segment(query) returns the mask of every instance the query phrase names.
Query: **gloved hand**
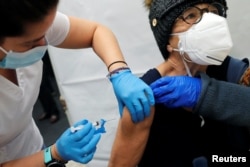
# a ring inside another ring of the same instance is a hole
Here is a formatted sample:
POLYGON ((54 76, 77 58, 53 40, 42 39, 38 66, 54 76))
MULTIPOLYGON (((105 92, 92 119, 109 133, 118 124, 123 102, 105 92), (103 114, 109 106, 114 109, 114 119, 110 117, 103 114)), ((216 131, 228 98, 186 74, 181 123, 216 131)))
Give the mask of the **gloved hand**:
POLYGON ((154 105, 154 100, 153 93, 149 86, 140 79, 134 75, 132 74, 130 70, 126 69, 126 70, 119 71, 118 73, 114 74, 111 75, 110 80, 112 83, 116 97, 118 101, 120 115, 122 116, 124 105, 127 107, 131 115, 133 122, 138 122, 144 120, 145 117, 149 116, 150 112, 150 106, 154 105))
POLYGON ((169 76, 167 77, 163 77, 154 82, 150 85, 154 93, 156 103, 163 103, 165 106, 170 108, 183 107, 193 108, 196 104, 201 91, 201 80, 198 78, 191 77, 185 76, 179 76, 171 77, 173 76, 169 76))
POLYGON ((88 120, 82 120, 75 124, 74 127, 83 126, 82 128, 77 130, 74 132, 72 132, 69 127, 60 137, 56 142, 56 147, 59 155, 63 160, 67 161, 72 160, 81 163, 85 164, 89 162, 93 157, 96 150, 96 146, 100 139, 101 135, 100 133, 95 134, 96 129, 95 128, 92 124, 93 123, 86 121, 88 120))

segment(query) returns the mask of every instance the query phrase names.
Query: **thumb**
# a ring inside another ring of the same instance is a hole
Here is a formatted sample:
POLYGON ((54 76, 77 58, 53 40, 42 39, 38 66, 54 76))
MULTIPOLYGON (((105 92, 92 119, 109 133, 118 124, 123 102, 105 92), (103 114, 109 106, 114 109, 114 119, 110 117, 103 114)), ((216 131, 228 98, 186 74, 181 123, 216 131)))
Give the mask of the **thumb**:
POLYGON ((122 117, 124 105, 123 104, 120 100, 118 100, 119 112, 121 117, 122 117))
POLYGON ((145 88, 145 93, 148 99, 151 106, 155 104, 154 94, 152 89, 149 87, 146 89, 145 88))
POLYGON ((163 77, 157 80, 151 84, 150 85, 151 89, 153 89, 163 86, 167 84, 169 84, 169 82, 171 82, 172 77, 163 77))

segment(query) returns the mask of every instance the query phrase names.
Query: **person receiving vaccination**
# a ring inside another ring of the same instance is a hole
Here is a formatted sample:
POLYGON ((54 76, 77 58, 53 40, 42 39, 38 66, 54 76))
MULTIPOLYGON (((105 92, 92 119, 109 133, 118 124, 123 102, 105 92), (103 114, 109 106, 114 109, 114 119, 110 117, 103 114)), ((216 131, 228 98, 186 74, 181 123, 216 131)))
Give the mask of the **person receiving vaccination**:
MULTIPOLYGON (((230 156, 236 156, 241 153, 248 153, 250 144, 248 132, 246 127, 233 125, 204 116, 189 111, 192 104, 188 95, 194 95, 196 91, 192 92, 191 89, 174 89, 170 86, 185 85, 186 80, 174 80, 173 84, 169 81, 170 84, 164 84, 164 78, 179 77, 183 77, 196 78, 201 72, 204 73, 209 70, 209 66, 218 66, 228 63, 228 59, 240 62, 240 60, 234 60, 228 57, 233 44, 226 18, 227 14, 227 4, 225 0, 192 0, 188 1, 184 0, 175 1, 167 0, 145 0, 145 4, 149 10, 149 22, 154 36, 158 46, 165 61, 155 68, 149 70, 140 78, 153 88, 153 90, 156 102, 149 117, 137 124, 133 123, 129 113, 129 109, 125 108, 117 130, 116 137, 112 149, 109 167, 132 167, 136 166, 141 167, 150 167, 154 166, 167 167, 204 167, 218 165, 222 164, 215 164, 211 161, 214 154, 220 157, 230 156), (172 97, 165 104, 164 95, 171 94, 171 90, 180 90, 179 94, 183 93, 187 96, 172 97), (185 102, 190 105, 177 106, 178 101, 185 102), (177 104, 176 108, 173 104, 177 104)), ((214 77, 219 80, 225 76, 224 72, 220 73, 211 70, 207 73, 210 77, 214 77)), ((214 104, 204 101, 210 105, 214 104)), ((243 162, 239 165, 244 165, 243 162)))

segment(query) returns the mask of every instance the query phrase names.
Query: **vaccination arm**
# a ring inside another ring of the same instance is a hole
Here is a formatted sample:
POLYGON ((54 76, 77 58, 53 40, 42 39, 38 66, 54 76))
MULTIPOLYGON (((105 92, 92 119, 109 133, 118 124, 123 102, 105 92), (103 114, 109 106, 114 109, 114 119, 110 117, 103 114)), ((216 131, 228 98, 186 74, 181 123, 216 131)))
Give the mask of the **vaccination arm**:
POLYGON ((114 143, 113 144, 110 158, 108 167, 135 167, 139 162, 143 154, 147 141, 149 134, 150 128, 153 120, 154 114, 154 107, 152 107, 151 113, 149 117, 148 117, 144 120, 136 124, 131 121, 131 117, 127 109, 124 109, 123 115, 120 120, 118 126, 114 143))
MULTIPOLYGON (((140 161, 146 146, 148 139, 150 131, 151 126, 153 122, 155 111, 155 107, 151 107, 151 109, 150 116, 145 119, 144 121, 137 123, 136 124, 132 122, 129 114, 127 109, 124 110, 124 114, 120 120, 116 135, 116 137, 112 148, 111 157, 109 163, 109 167, 135 167, 140 161)), ((161 63, 156 69, 152 69, 145 73, 141 78, 145 83, 150 84, 152 81, 157 79, 164 75, 165 68, 167 67, 165 64, 166 62, 161 63)))
MULTIPOLYGON (((78 122, 72 127, 67 129, 53 145, 48 149, 46 148, 45 150, 50 152, 51 157, 57 160, 66 162, 70 160, 84 164, 88 163, 93 157, 96 150, 96 146, 100 139, 101 135, 100 133, 97 133, 95 126, 90 122, 86 120, 82 120, 78 122), (77 130, 72 131, 72 128, 77 130), (83 128, 76 128, 81 126, 83 128)), ((40 167, 45 167, 45 160, 44 151, 40 151, 36 153, 26 157, 2 163, 0 167, 35 167, 33 166, 40 167)))
POLYGON ((125 105, 128 108, 131 115, 132 121, 137 122, 142 121, 145 117, 149 116, 150 110, 150 106, 154 105, 154 100, 153 93, 149 86, 142 81, 136 76, 132 74, 125 61, 120 48, 117 40, 115 36, 111 30, 104 26, 94 22, 88 20, 70 17, 70 29, 66 39, 57 47, 68 48, 83 48, 92 47, 95 52, 101 59, 107 67, 109 72, 109 77, 113 87, 119 106, 120 115, 122 115, 122 112, 125 105))

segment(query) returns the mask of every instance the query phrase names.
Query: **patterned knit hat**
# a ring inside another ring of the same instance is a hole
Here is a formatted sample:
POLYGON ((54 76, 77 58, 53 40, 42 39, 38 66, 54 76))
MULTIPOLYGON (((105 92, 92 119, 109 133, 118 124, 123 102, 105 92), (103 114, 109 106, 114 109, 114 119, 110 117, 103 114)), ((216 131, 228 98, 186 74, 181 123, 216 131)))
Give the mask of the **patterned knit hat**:
MULTIPOLYGON (((184 10, 196 4, 203 3, 210 3, 217 2, 222 4, 225 8, 226 11, 227 9, 227 5, 226 0, 145 0, 145 4, 149 7, 149 15, 150 25, 157 43, 160 50, 164 59, 167 59, 169 55, 168 50, 167 52, 166 46, 169 42, 169 35, 171 34, 173 25, 175 21, 181 14, 184 10)), ((224 13, 223 17, 226 17, 226 13, 224 13)))

